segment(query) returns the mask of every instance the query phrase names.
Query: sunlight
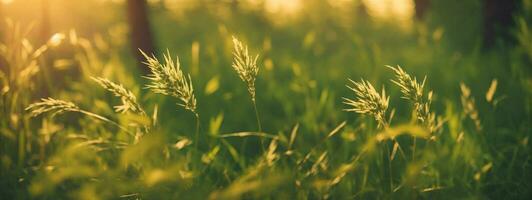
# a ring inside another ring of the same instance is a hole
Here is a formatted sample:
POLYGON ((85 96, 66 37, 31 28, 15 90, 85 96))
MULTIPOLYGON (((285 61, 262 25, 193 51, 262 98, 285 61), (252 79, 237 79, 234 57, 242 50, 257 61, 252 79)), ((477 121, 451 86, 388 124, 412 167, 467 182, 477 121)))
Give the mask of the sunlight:
POLYGON ((279 13, 292 14, 297 13, 301 7, 301 0, 267 0, 265 3, 266 9, 270 12, 275 13, 279 13))
POLYGON ((528 0, 473 0, 457 1, 435 0, 0 0, 0 199, 331 199, 486 199, 531 199, 532 171, 530 146, 532 106, 532 9, 528 0))
POLYGON ((1 0, 0 3, 8 5, 6 4, 8 4, 12 3, 14 0, 1 0))
POLYGON ((366 7, 369 15, 375 19, 388 22, 397 22, 401 26, 406 28, 411 25, 414 14, 414 2, 411 0, 363 0, 366 7))
POLYGON ((267 12, 278 14, 284 14, 291 15, 295 14, 301 9, 303 5, 301 0, 248 0, 249 4, 257 6, 263 4, 267 12))

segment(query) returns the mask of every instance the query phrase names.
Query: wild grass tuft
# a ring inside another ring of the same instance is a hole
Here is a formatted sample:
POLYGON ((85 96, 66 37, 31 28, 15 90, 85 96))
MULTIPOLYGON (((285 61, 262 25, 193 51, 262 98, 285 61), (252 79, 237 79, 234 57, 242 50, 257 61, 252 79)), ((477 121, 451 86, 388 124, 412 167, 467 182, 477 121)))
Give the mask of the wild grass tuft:
MULTIPOLYGON (((379 69, 373 73, 380 76, 382 72, 393 73, 392 83, 386 81, 385 87, 375 87, 366 78, 346 81, 350 93, 343 98, 344 110, 357 115, 366 115, 371 125, 365 120, 350 124, 335 106, 337 77, 350 69, 306 69, 298 66, 302 63, 310 63, 331 55, 310 47, 300 60, 288 51, 273 53, 269 36, 265 39, 262 53, 265 69, 273 70, 273 58, 279 59, 275 66, 278 70, 263 78, 272 98, 285 100, 280 103, 264 102, 271 118, 261 124, 256 104, 258 94, 256 83, 259 69, 258 56, 237 38, 232 37, 232 67, 213 69, 225 59, 209 54, 219 51, 217 41, 193 41, 192 63, 204 62, 199 56, 199 44, 205 44, 206 54, 214 67, 208 76, 194 76, 196 80, 214 76, 216 80, 234 69, 238 76, 224 81, 243 82, 251 98, 257 119, 258 130, 229 133, 224 131, 245 128, 246 113, 230 91, 222 91, 208 97, 209 106, 201 107, 202 116, 221 113, 210 118, 209 136, 198 138, 199 113, 191 77, 181 67, 178 59, 171 57, 168 51, 162 55, 144 54, 151 73, 147 76, 145 90, 170 98, 185 115, 196 115, 197 124, 195 140, 191 129, 171 118, 173 114, 161 109, 161 119, 155 128, 159 110, 156 104, 153 112, 139 103, 155 103, 137 95, 124 84, 113 79, 94 77, 87 83, 85 76, 92 74, 123 79, 127 70, 112 46, 97 44, 93 47, 89 40, 71 37, 79 51, 71 61, 73 66, 79 65, 81 74, 52 85, 48 91, 41 92, 48 64, 55 55, 71 60, 58 52, 44 53, 45 48, 38 51, 24 49, 26 53, 0 45, 0 181, 2 196, 25 198, 93 198, 97 199, 134 198, 162 199, 178 196, 187 199, 225 199, 254 198, 275 199, 306 198, 313 199, 372 198, 461 197, 465 194, 472 197, 495 196, 526 196, 529 167, 525 167, 528 155, 529 141, 526 100, 510 99, 510 103, 495 107, 495 92, 516 96, 527 88, 508 89, 516 83, 500 76, 500 83, 507 87, 497 88, 497 81, 493 82, 485 97, 493 106, 475 104, 474 89, 461 84, 462 100, 448 91, 440 91, 443 104, 433 97, 428 84, 434 79, 418 77, 398 66, 379 69), (399 88, 397 97, 401 96, 409 110, 392 123, 394 108, 390 103, 389 86, 399 88), (98 83, 116 103, 88 98, 103 89, 87 90, 98 83), (433 128, 440 125, 431 103, 442 108, 449 123, 442 129, 433 128), (244 148, 248 138, 260 138, 262 152, 244 148), (27 57, 21 65, 4 58, 4 51, 27 57), (117 113, 99 115, 90 111, 105 110, 112 106, 117 113), (481 129, 485 124, 485 138, 466 134, 481 129), (52 119, 58 113, 81 119, 52 119), (36 98, 45 95, 64 99, 45 98, 30 105, 36 98), (511 132, 507 143, 495 141, 507 135, 511 132), (68 87, 68 92, 56 90, 60 86, 68 87), (436 136, 435 129, 442 139, 427 141, 436 136), (261 131, 261 125, 276 132, 261 131), (493 191, 491 185, 501 186, 501 190, 493 191), (85 109, 84 105, 94 105, 95 109, 85 109), (286 63, 292 63, 293 76, 286 63), (406 159, 405 153, 412 153, 412 159, 406 159), (150 124, 146 111, 153 117, 150 124), (420 142, 416 153, 416 137, 420 142), (152 129, 154 134, 142 135, 152 129), (517 113, 523 105, 526 111, 517 113), (19 159, 18 167, 11 164, 19 159), (516 116, 506 120, 511 113, 516 116)), ((322 50, 338 47, 313 42, 318 35, 310 32, 303 43, 322 50)), ((45 44, 51 47, 58 44, 64 36, 58 34, 45 44)), ((343 64, 335 58, 317 64, 343 64)), ((78 70, 73 69, 57 75, 74 75, 78 70)), ((370 54, 379 58, 378 44, 370 54)), ((225 28, 220 26, 221 37, 227 36, 225 28)), ((368 53, 361 51, 363 59, 368 53)))
POLYGON ((60 114, 64 112, 76 112, 80 110, 80 109, 77 105, 72 102, 61 100, 54 99, 49 97, 50 98, 42 98, 40 102, 34 103, 30 105, 25 110, 30 111, 32 116, 35 117, 42 114, 50 112, 54 115, 60 114))
POLYGON ((378 126, 384 128, 388 127, 388 121, 386 118, 386 112, 388 108, 389 100, 389 96, 386 96, 385 89, 382 89, 381 93, 378 93, 372 85, 371 83, 362 79, 360 82, 356 82, 350 79, 349 80, 352 85, 345 85, 356 94, 356 99, 351 99, 343 97, 344 102, 343 103, 351 107, 344 109, 344 111, 360 113, 361 114, 365 114, 373 116, 378 123, 378 126))
POLYGON ((91 79, 98 83, 101 86, 108 91, 112 93, 117 97, 121 97, 122 105, 116 106, 114 106, 116 112, 123 113, 130 111, 143 115, 146 115, 146 113, 142 108, 137 101, 136 96, 131 91, 126 89, 122 84, 118 84, 111 81, 105 78, 97 77, 91 77, 91 79))
POLYGON ((67 112, 75 112, 80 113, 93 118, 106 122, 115 126, 121 129, 133 137, 135 135, 126 128, 122 126, 118 123, 100 115, 82 109, 72 102, 61 100, 55 99, 50 97, 48 98, 42 98, 40 102, 37 102, 29 105, 25 110, 30 112, 33 117, 43 114, 51 112, 53 116, 67 112))
POLYGON ((173 61, 169 51, 167 49, 167 52, 164 56, 164 63, 162 63, 153 55, 149 56, 141 50, 141 52, 146 59, 145 64, 149 67, 151 74, 145 77, 151 81, 146 87, 155 93, 161 94, 174 97, 182 101, 178 105, 183 107, 188 110, 197 115, 196 109, 197 103, 194 93, 193 85, 191 79, 190 74, 186 75, 181 71, 179 59, 177 56, 175 62, 173 61))
POLYGON ((237 73, 241 79, 243 81, 247 84, 248 90, 251 96, 251 100, 255 102, 255 81, 259 71, 259 67, 257 65, 258 54, 254 56, 250 55, 249 56, 248 47, 245 45, 235 37, 233 35, 233 40, 234 48, 233 52, 234 60, 232 66, 237 73))
POLYGON ((164 63, 162 63, 153 55, 149 56, 141 50, 140 50, 146 59, 145 64, 149 67, 151 74, 145 77, 151 81, 146 87, 155 93, 161 94, 174 97, 182 102, 177 104, 183 107, 193 113, 196 120, 195 143, 196 150, 197 150, 199 141, 200 118, 198 112, 196 111, 197 101, 194 95, 194 90, 190 74, 185 75, 181 69, 179 59, 176 55, 175 63, 172 59, 169 50, 163 55, 164 59, 164 63))
POLYGON ((394 71, 396 79, 391 81, 399 87, 402 94, 402 98, 411 101, 413 105, 415 115, 418 121, 420 121, 431 133, 437 130, 438 126, 436 123, 436 117, 435 113, 431 112, 430 107, 432 102, 432 98, 433 92, 429 91, 425 96, 424 93, 424 88, 426 81, 426 75, 422 82, 419 82, 416 77, 410 75, 399 66, 396 67, 386 66, 394 71))
POLYGON ((464 110, 464 114, 468 116, 473 122, 477 131, 481 131, 482 130, 482 126, 477 108, 476 107, 475 100, 471 95, 471 91, 469 87, 462 82, 460 83, 461 95, 461 102, 464 110))
POLYGON ((254 109, 256 117, 258 129, 259 132, 262 132, 262 127, 256 103, 256 96, 255 81, 259 71, 259 68, 257 64, 258 54, 254 56, 249 55, 248 47, 245 45, 235 37, 232 37, 234 46, 233 53, 234 59, 232 65, 233 68, 237 73, 243 82, 244 81, 247 85, 248 91, 250 95, 254 109))
MULTIPOLYGON (((98 83, 101 86, 108 91, 112 93, 117 97, 121 97, 122 105, 114 106, 116 112, 121 113, 125 113, 131 111, 144 117, 148 117, 146 112, 142 108, 138 102, 136 97, 132 91, 126 89, 122 84, 118 84, 111 81, 107 79, 99 77, 95 78, 96 77, 91 77, 91 79, 98 83)), ((148 133, 150 129, 148 125, 143 125, 143 133, 139 131, 135 134, 135 143, 137 143, 143 135, 148 133)))

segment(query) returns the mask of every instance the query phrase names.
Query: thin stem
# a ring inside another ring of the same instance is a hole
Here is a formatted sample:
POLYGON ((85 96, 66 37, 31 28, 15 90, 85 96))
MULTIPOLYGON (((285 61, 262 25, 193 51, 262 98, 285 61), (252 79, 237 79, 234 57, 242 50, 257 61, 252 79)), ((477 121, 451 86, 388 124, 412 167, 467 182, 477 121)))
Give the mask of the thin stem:
POLYGON ((107 118, 91 112, 79 109, 80 110, 75 110, 78 112, 86 115, 103 121, 111 124, 119 128, 127 133, 132 136, 135 136, 135 134, 131 133, 128 129, 122 126, 116 122, 113 121, 107 118))
POLYGON ((376 120, 378 123, 378 129, 379 127, 382 128, 384 130, 388 128, 389 128, 389 123, 387 119, 386 121, 386 117, 385 113, 380 113, 376 115, 376 119, 378 120, 376 120))
POLYGON ((407 157, 400 144, 396 138, 393 138, 394 145, 397 144, 398 150, 401 155, 406 162, 407 158, 407 157))
MULTIPOLYGON (((258 127, 258 132, 262 132, 262 129, 260 120, 258 110, 256 105, 256 101, 254 97, 252 98, 252 102, 254 109, 255 113, 258 127)), ((261 147, 263 151, 265 151, 263 138, 259 138, 261 147)))
MULTIPOLYGON (((392 142, 393 140, 394 144, 397 144, 399 152, 403 158, 403 159, 407 160, 407 158, 400 144, 396 139, 397 138, 392 138, 392 142)), ((379 121, 380 128, 381 126, 383 130, 384 130, 388 129, 390 125, 389 126, 389 122, 385 119, 387 118, 382 117, 381 119, 384 119, 381 121, 379 121)))
POLYGON ((196 151, 198 150, 199 138, 200 121, 200 118, 198 113, 194 112, 193 112, 195 116, 196 120, 196 124, 195 137, 195 147, 196 151))
POLYGON ((413 139, 413 146, 412 157, 412 161, 415 161, 415 157, 416 145, 417 138, 415 136, 413 139))
MULTIPOLYGON (((150 132, 150 130, 153 125, 151 122, 150 125, 143 125, 143 129, 144 133, 137 133, 136 136, 135 140, 137 140, 150 132)), ((149 118, 146 112, 139 106, 140 110, 140 115, 149 119, 149 118)), ((137 142, 139 141, 135 141, 135 143, 137 142)))
POLYGON ((252 100, 255 112, 257 122, 258 128, 258 132, 262 132, 261 122, 259 116, 258 110, 256 105, 256 101, 254 100, 252 100))
MULTIPOLYGON (((392 192, 394 191, 393 186, 393 182, 392 163, 392 156, 388 142, 385 141, 385 146, 387 153, 386 158, 387 156, 388 168, 389 182, 390 192, 392 192)), ((388 129, 389 127, 389 123, 384 116, 384 113, 383 116, 380 118, 383 120, 379 121, 381 125, 383 130, 388 129)), ((402 149, 399 144, 397 140, 394 138, 393 137, 392 141, 397 144, 400 152, 402 153, 402 149)), ((404 152, 403 155, 404 157, 404 152)))
POLYGON ((391 161, 391 157, 389 145, 387 142, 385 144, 387 152, 387 156, 388 166, 389 179, 390 191, 393 192, 393 185, 392 170, 391 161))

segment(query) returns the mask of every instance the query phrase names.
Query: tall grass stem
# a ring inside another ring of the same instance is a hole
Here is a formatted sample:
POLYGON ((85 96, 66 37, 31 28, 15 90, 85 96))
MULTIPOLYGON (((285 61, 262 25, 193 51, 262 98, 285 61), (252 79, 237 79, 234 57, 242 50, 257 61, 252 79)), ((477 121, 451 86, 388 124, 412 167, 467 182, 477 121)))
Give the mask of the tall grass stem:
MULTIPOLYGON (((260 119, 258 111, 256 104, 256 100, 254 99, 252 99, 252 103, 254 108, 256 119, 257 120, 258 132, 262 132, 262 128, 260 119)), ((265 151, 264 147, 264 143, 263 138, 260 138, 260 142, 262 150, 265 151)))
POLYGON ((196 151, 198 150, 199 138, 200 122, 200 118, 198 113, 194 112, 195 118, 196 118, 196 122, 195 139, 195 147, 196 151))

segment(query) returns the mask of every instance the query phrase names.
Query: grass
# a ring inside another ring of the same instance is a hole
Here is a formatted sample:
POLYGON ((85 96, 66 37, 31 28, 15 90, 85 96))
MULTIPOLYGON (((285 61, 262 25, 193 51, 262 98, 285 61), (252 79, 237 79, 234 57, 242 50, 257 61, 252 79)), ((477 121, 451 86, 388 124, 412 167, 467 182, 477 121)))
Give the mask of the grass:
MULTIPOLYGON (((322 28, 307 30, 307 25, 317 21, 297 22, 285 27, 269 24, 252 13, 240 13, 226 22, 220 22, 221 16, 207 10, 193 10, 188 13, 197 23, 175 23, 169 15, 157 14, 154 21, 161 47, 169 49, 163 53, 143 52, 150 74, 143 76, 134 72, 132 60, 121 52, 127 47, 117 42, 124 35, 86 38, 72 30, 67 34, 57 33, 44 47, 31 48, 31 31, 21 31, 13 23, 7 32, 15 36, 0 45, 0 67, 1 110, 0 115, 0 193, 3 197, 17 199, 349 199, 409 199, 498 198, 525 199, 530 195, 530 85, 528 44, 520 44, 500 50, 456 52, 443 41, 427 37, 419 32, 388 35, 390 30, 371 26, 366 30, 346 30, 341 21, 321 24, 322 28), (167 29, 165 23, 174 24, 176 29, 167 29), (399 62, 402 67, 385 65, 399 62)), ((526 23, 520 22, 518 38, 525 43, 530 34, 526 23)))
POLYGON ((362 114, 368 114, 373 116, 377 122, 380 127, 385 128, 389 126, 388 117, 386 116, 387 108, 388 110, 389 99, 386 95, 384 88, 383 88, 381 93, 379 94, 371 84, 367 81, 361 80, 361 82, 356 82, 352 80, 348 80, 353 84, 353 88, 352 86, 346 86, 351 90, 358 96, 356 100, 344 98, 344 104, 353 107, 351 108, 343 109, 346 111, 356 112, 362 114))
MULTIPOLYGON (((248 47, 245 45, 235 37, 232 36, 234 48, 233 52, 234 60, 232 66, 242 81, 246 83, 247 87, 253 106, 257 123, 258 131, 259 133, 262 132, 262 127, 256 102, 256 94, 255 81, 259 71, 257 64, 258 55, 254 56, 250 56, 248 51, 248 47)), ((263 142, 261 137, 261 147, 264 151, 264 146, 263 142)), ((241 148, 245 150, 245 145, 241 148)))

